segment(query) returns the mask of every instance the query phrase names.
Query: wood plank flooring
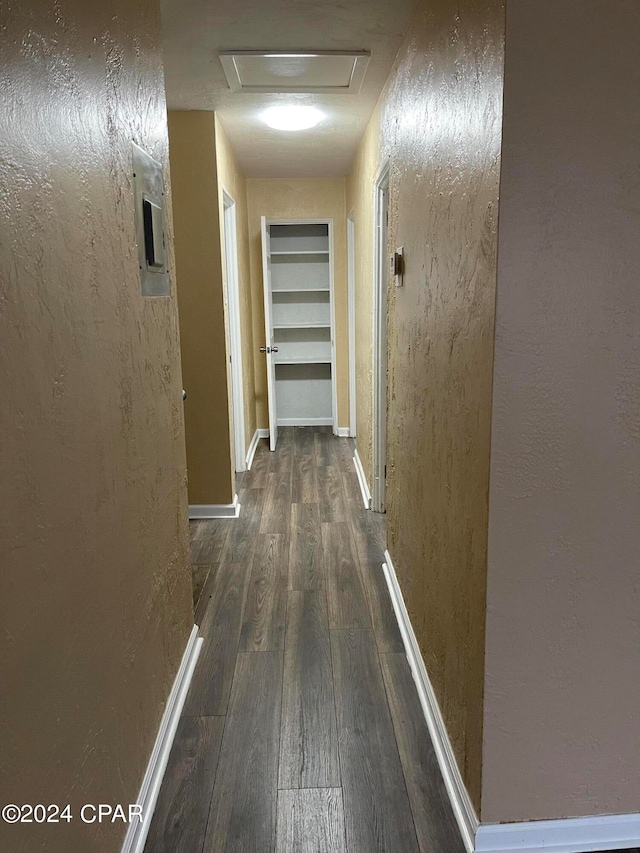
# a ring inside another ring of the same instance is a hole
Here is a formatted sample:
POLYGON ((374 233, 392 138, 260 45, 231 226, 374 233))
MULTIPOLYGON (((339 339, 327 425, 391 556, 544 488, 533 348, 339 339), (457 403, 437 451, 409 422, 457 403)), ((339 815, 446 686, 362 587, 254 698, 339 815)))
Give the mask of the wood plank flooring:
POLYGON ((170 766, 163 783, 146 844, 146 850, 186 853, 201 850, 208 819, 225 719, 221 716, 203 716, 199 717, 183 717, 179 724, 170 759, 170 766))
POLYGON ((351 853, 381 853, 395 849, 408 853, 418 853, 417 839, 388 705, 372 630, 332 630, 332 651, 335 691, 340 700, 337 704, 337 719, 339 732, 347 844, 351 853))
POLYGON ((223 853, 241 851, 248 853, 260 853, 274 849, 276 828, 278 750, 282 691, 282 654, 277 652, 238 653, 232 693, 221 748, 206 835, 202 849, 208 853, 223 853))
POLYGON ((278 794, 278 812, 277 853, 346 853, 344 834, 344 821, 341 789, 332 788, 318 788, 314 789, 280 790, 278 794))
POLYGON ((145 847, 146 853, 414 853, 464 853, 405 656, 381 567, 385 548, 385 518, 364 509, 353 464, 353 442, 333 437, 330 428, 281 428, 276 452, 270 454, 266 440, 261 441, 250 472, 237 476, 241 518, 192 522, 192 554, 196 619, 204 642, 145 847))
POLYGON ((381 568, 385 549, 385 517, 364 509, 352 459, 353 442, 333 437, 330 427, 281 429, 275 454, 261 440, 250 472, 236 476, 241 512, 239 519, 201 520, 190 523, 195 616, 204 644, 181 719, 145 847, 145 853, 465 853, 418 698, 381 568))
MULTIPOLYGON (((425 720, 420 705, 416 700, 416 689, 405 654, 380 654, 380 660, 405 779, 421 850, 451 850, 451 838, 456 836, 457 828, 449 803, 448 795, 440 773, 435 752, 430 738, 423 736, 425 720)), ((465 849, 460 839, 457 849, 462 853, 465 849)))
POLYGON ((280 752, 279 785, 280 789, 340 787, 340 772, 328 617, 325 593, 321 589, 307 592, 293 591, 289 592, 287 634, 285 647, 283 701, 280 752))

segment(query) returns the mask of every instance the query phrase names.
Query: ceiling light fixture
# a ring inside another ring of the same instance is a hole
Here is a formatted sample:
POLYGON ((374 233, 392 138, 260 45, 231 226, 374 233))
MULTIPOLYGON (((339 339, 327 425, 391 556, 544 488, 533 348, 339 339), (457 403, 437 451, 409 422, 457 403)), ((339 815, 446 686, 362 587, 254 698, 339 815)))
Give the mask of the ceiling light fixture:
POLYGON ((298 131, 313 128, 325 117, 321 111, 312 107, 295 105, 288 105, 286 106, 276 106, 268 108, 261 113, 262 120, 270 127, 274 129, 286 131, 298 131))

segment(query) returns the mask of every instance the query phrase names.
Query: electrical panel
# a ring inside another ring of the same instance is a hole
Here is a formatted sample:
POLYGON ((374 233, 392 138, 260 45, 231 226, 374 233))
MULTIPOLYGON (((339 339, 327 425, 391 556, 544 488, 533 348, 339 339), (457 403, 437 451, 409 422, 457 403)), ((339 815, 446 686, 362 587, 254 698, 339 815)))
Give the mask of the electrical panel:
POLYGON ((162 165, 154 159, 136 144, 132 143, 133 178, 135 211, 135 221, 142 296, 158 297, 170 295, 170 282, 167 265, 165 230, 165 200, 162 165))

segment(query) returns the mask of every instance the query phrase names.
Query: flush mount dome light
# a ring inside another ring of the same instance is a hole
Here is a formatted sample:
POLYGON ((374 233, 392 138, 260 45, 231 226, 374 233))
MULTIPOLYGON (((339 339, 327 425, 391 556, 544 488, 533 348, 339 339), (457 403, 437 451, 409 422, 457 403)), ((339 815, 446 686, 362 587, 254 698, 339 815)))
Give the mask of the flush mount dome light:
POLYGON ((324 118, 324 114, 319 110, 312 107, 293 105, 287 106, 277 106, 271 107, 262 112, 261 117, 264 122, 270 127, 274 129, 286 131, 296 131, 309 129, 315 126, 324 118))

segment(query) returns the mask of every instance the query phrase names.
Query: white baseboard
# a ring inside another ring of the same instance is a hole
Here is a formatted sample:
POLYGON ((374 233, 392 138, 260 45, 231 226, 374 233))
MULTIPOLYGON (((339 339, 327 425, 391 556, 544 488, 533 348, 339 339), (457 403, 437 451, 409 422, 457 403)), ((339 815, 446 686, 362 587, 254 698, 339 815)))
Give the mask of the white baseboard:
POLYGON ((259 428, 257 431, 259 435, 259 438, 269 438, 270 434, 270 432, 268 428, 259 428))
POLYGON ((356 448, 353 459, 365 507, 367 509, 371 509, 371 493, 368 486, 362 464, 356 448))
POLYGON ((428 676, 413 628, 411 624, 389 552, 386 551, 383 569, 409 663, 437 758, 460 832, 467 851, 474 852, 474 843, 479 821, 461 776, 436 697, 428 676))
POLYGON ((337 429, 337 433, 336 433, 338 437, 350 437, 351 433, 349 427, 338 427, 337 429))
POLYGON ((241 506, 238 502, 238 497, 236 493, 233 503, 229 504, 193 505, 189 505, 189 520, 202 519, 227 518, 238 518, 240 514, 241 506))
POLYGON ((333 426, 333 418, 278 418, 278 426, 327 426, 333 426))
POLYGON ((613 851, 638 847, 640 839, 640 814, 604 815, 588 817, 533 821, 505 824, 480 824, 463 781, 447 734, 446 727, 411 624, 389 552, 385 551, 383 569, 410 666, 439 765, 464 844, 469 853, 591 853, 595 851, 613 851))
POLYGON ((249 447, 246 456, 246 469, 248 472, 251 468, 254 457, 260 438, 259 430, 256 430, 253 436, 249 447))
POLYGON ((143 821, 130 822, 121 853, 143 853, 148 832, 179 721, 198 658, 203 644, 203 639, 198 637, 199 626, 194 625, 185 649, 180 666, 169 695, 158 733, 136 803, 141 809, 143 821))
POLYGON ((609 815, 524 822, 508 824, 481 824, 477 831, 475 841, 476 853, 545 853, 589 853, 593 851, 609 851, 636 848, 640 842, 640 813, 609 815))

